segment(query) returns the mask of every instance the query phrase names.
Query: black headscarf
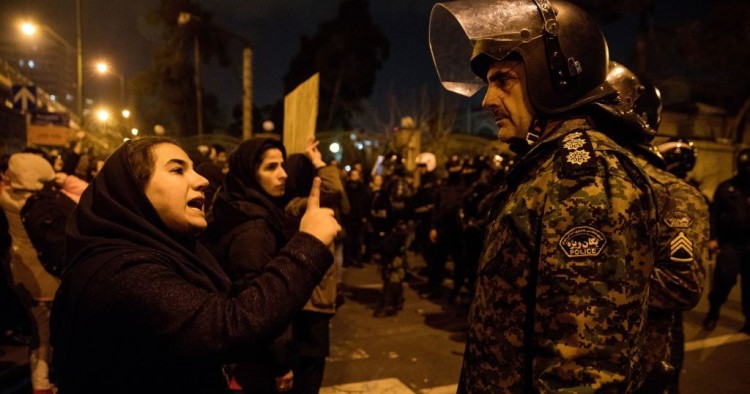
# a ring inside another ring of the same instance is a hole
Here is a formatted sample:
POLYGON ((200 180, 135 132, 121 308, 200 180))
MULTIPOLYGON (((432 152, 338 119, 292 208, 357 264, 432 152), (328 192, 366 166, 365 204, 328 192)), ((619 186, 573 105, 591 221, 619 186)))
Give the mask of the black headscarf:
POLYGON ((282 157, 286 160, 286 153, 285 148, 281 142, 272 138, 255 138, 242 142, 231 154, 229 158, 229 170, 215 199, 209 219, 209 234, 218 235, 247 220, 259 217, 268 220, 274 230, 281 231, 284 223, 284 213, 283 209, 287 201, 286 197, 275 197, 267 194, 257 180, 257 171, 263 160, 263 156, 269 149, 277 149, 281 151, 282 157))
POLYGON ((83 194, 66 230, 66 271, 64 279, 79 266, 86 266, 85 271, 96 271, 95 266, 100 266, 115 258, 129 252, 153 252, 164 257, 181 276, 196 286, 223 294, 229 294, 231 283, 211 254, 194 239, 181 238, 170 231, 160 219, 155 209, 142 190, 138 186, 126 154, 127 141, 111 154, 100 172, 83 194))

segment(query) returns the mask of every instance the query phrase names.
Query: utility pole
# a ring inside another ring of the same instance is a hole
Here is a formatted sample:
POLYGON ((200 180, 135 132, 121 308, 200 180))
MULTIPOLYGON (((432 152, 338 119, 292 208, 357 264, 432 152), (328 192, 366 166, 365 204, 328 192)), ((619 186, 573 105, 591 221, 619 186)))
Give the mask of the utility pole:
MULTIPOLYGON (((202 87, 200 67, 200 49, 199 40, 197 32, 193 32, 194 74, 195 95, 196 105, 196 123, 199 143, 203 143, 203 127, 202 104, 202 87)), ((200 22, 201 18, 188 12, 180 12, 178 16, 178 25, 187 25, 193 20, 200 22)))
POLYGON ((252 50, 249 42, 242 40, 245 44, 243 51, 243 65, 242 76, 243 92, 242 107, 243 111, 242 126, 242 139, 245 140, 252 138, 252 100, 253 96, 252 83, 252 50))
POLYGON ((202 90, 200 60, 200 51, 198 35, 194 34, 194 60, 195 64, 194 81, 195 86, 196 108, 197 134, 198 132, 199 143, 203 143, 203 127, 202 104, 202 90))
POLYGON ((76 38, 77 76, 77 90, 76 94, 77 102, 77 110, 80 124, 79 127, 83 128, 84 124, 83 103, 84 103, 83 74, 83 59, 82 36, 82 0, 76 0, 77 30, 76 38))

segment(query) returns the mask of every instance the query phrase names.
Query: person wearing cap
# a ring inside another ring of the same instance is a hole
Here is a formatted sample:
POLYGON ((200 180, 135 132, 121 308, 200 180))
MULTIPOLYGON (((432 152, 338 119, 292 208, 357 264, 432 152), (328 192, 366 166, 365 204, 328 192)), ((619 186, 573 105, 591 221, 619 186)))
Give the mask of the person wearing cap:
POLYGON ((458 393, 605 392, 634 392, 641 384, 642 328, 647 316, 650 280, 658 235, 654 190, 632 155, 607 136, 615 131, 600 127, 593 120, 597 103, 615 99, 617 93, 606 81, 609 58, 605 38, 591 16, 565 1, 530 0, 487 0, 438 3, 433 7, 430 23, 430 45, 439 78, 446 89, 469 96, 486 86, 483 107, 495 117, 499 136, 519 157, 507 176, 507 185, 498 191, 492 202, 469 320, 468 335, 458 393))

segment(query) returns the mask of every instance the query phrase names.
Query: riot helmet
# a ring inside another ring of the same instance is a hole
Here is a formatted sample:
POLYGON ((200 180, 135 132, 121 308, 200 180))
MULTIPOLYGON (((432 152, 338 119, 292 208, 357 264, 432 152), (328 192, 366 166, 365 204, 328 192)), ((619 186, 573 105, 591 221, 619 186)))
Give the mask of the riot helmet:
POLYGON ((490 161, 488 166, 491 176, 490 183, 494 185, 498 185, 503 183, 507 174, 509 173, 515 162, 512 156, 505 153, 498 153, 492 157, 490 161))
POLYGON ((447 90, 470 97, 484 86, 487 70, 492 63, 513 54, 519 55, 525 69, 528 97, 535 111, 542 116, 566 112, 615 93, 606 80, 608 62, 608 48, 605 38, 595 20, 581 9, 565 1, 533 0, 464 0, 436 4, 431 11, 429 37, 434 63, 442 84, 447 90))
POLYGON ((614 61, 609 61, 609 71, 606 78, 607 82, 615 89, 618 95, 618 103, 623 111, 628 111, 633 109, 636 103, 645 89, 636 75, 630 70, 621 64, 614 61))
POLYGON ((697 150, 692 141, 684 138, 671 138, 666 142, 659 145, 657 147, 667 165, 667 171, 681 178, 686 178, 687 174, 694 168, 697 157, 697 150))
POLYGON ((649 126, 655 130, 658 129, 661 120, 662 104, 661 91, 652 83, 644 80, 643 85, 644 88, 638 100, 635 102, 634 111, 647 121, 649 126))
POLYGON ((447 160, 445 166, 448 173, 460 173, 463 168, 463 160, 461 156, 457 155, 451 155, 447 160))
POLYGON ((405 175, 404 160, 400 154, 396 153, 387 153, 384 157, 382 163, 382 167, 384 171, 384 176, 396 175, 401 176, 405 175))
POLYGON ((433 153, 429 152, 422 152, 416 157, 415 161, 417 168, 424 168, 426 172, 433 172, 437 165, 436 157, 433 153))
POLYGON ((627 145, 640 144, 649 145, 657 132, 648 121, 647 115, 640 112, 641 108, 646 106, 640 104, 641 100, 647 100, 643 95, 646 88, 635 74, 625 66, 610 60, 608 74, 606 80, 617 92, 617 96, 612 100, 602 100, 592 105, 591 117, 600 129, 609 131, 610 136, 622 144, 627 145))

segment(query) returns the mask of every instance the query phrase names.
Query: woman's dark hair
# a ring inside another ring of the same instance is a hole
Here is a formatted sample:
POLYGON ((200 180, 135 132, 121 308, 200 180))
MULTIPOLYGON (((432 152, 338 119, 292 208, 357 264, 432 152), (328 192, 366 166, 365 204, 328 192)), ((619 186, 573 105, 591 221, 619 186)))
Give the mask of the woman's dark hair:
POLYGON ((143 192, 147 184, 154 172, 155 168, 155 161, 153 151, 153 147, 160 144, 167 143, 173 144, 179 147, 179 143, 174 139, 166 137, 144 137, 139 139, 126 142, 124 147, 126 159, 130 166, 137 186, 143 192))

